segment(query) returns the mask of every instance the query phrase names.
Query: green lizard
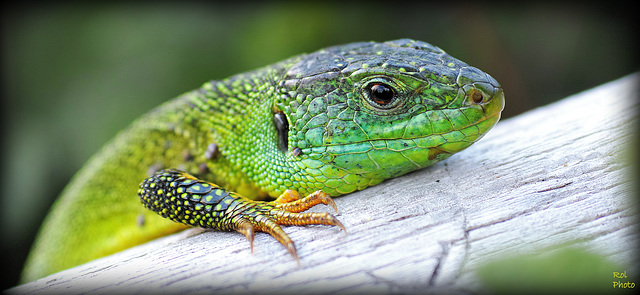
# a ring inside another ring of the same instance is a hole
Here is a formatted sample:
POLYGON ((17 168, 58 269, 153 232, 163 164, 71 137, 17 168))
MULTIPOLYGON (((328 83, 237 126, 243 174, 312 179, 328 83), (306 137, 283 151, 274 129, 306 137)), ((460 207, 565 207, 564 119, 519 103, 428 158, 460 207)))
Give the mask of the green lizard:
POLYGON ((330 197, 349 193, 430 165, 466 148, 479 139, 498 122, 504 103, 503 91, 497 82, 487 74, 450 56, 440 49, 424 42, 403 39, 382 43, 357 43, 327 48, 314 53, 296 56, 267 67, 219 81, 213 81, 164 104, 137 120, 102 149, 74 177, 62 193, 45 221, 25 266, 23 281, 30 281, 184 228, 190 225, 221 230, 235 230, 246 235, 252 244, 254 231, 264 231, 276 237, 297 260, 296 247, 279 225, 325 224, 345 228, 333 215, 326 213, 301 213, 310 207, 322 203, 336 207, 330 197), (275 201, 258 201, 277 196, 275 201))

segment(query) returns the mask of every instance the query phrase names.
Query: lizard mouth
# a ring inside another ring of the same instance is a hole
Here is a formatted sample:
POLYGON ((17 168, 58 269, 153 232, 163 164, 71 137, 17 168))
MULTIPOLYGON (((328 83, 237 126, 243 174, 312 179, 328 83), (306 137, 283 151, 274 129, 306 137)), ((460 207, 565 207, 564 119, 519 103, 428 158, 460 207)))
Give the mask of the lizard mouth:
MULTIPOLYGON (((426 155, 426 150, 429 149, 428 160, 434 160, 436 155, 442 153, 452 154, 462 150, 478 140, 488 131, 471 134, 465 134, 465 132, 473 132, 473 130, 466 130, 477 128, 479 129, 490 128, 500 119, 500 113, 494 113, 478 122, 460 130, 452 130, 448 132, 412 138, 380 139, 367 140, 361 142, 326 146, 326 153, 334 155, 350 155, 366 153, 377 150, 384 150, 392 152, 401 153, 421 150, 422 156, 426 155), (478 127, 478 125, 485 125, 489 127, 482 126, 478 127)), ((429 165, 420 165, 416 163, 419 168, 429 165)))

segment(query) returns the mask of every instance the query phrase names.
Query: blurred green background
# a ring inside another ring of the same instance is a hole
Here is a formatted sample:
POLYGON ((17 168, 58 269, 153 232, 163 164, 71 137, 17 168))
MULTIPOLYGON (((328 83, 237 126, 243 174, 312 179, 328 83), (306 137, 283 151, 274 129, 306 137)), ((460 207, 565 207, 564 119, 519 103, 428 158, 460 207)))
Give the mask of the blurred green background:
POLYGON ((426 41, 442 48, 452 55, 489 73, 503 85, 506 96, 505 118, 638 71, 638 36, 631 14, 612 5, 531 3, 527 4, 459 4, 364 2, 349 3, 327 2, 320 4, 305 1, 301 3, 172 3, 69 5, 44 3, 2 7, 2 91, 1 212, 2 259, 5 272, 0 287, 4 289, 16 284, 19 272, 39 225, 51 204, 71 177, 91 155, 135 118, 164 101, 199 86, 204 82, 267 65, 299 53, 310 52, 326 46, 358 41, 383 41, 400 38, 410 38, 426 41))

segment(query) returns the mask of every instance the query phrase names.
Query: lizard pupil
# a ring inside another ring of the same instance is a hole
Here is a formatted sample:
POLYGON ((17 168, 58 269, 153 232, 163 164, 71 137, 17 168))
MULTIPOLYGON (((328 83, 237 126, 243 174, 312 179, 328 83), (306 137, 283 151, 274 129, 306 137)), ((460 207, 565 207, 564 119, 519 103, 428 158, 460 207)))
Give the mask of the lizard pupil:
POLYGON ((373 101, 378 104, 383 106, 389 104, 393 100, 394 96, 394 91, 387 85, 380 83, 375 83, 370 88, 370 96, 373 101))

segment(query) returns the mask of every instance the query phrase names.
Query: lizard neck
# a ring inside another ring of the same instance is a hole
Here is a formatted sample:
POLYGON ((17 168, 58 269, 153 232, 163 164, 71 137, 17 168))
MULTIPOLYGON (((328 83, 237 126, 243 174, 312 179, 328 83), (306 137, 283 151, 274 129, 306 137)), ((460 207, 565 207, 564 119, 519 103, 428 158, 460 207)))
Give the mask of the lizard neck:
POLYGON ((193 143, 196 153, 202 155, 202 162, 206 164, 206 169, 199 169, 207 175, 203 177, 220 181, 224 179, 228 187, 249 198, 257 198, 268 195, 277 196, 285 189, 294 187, 284 187, 282 182, 275 179, 289 179, 291 167, 287 164, 287 153, 279 148, 279 135, 274 122, 274 102, 280 71, 274 67, 232 77, 225 80, 207 82, 202 88, 191 93, 190 100, 197 110, 189 121, 202 135, 198 141, 193 143))

